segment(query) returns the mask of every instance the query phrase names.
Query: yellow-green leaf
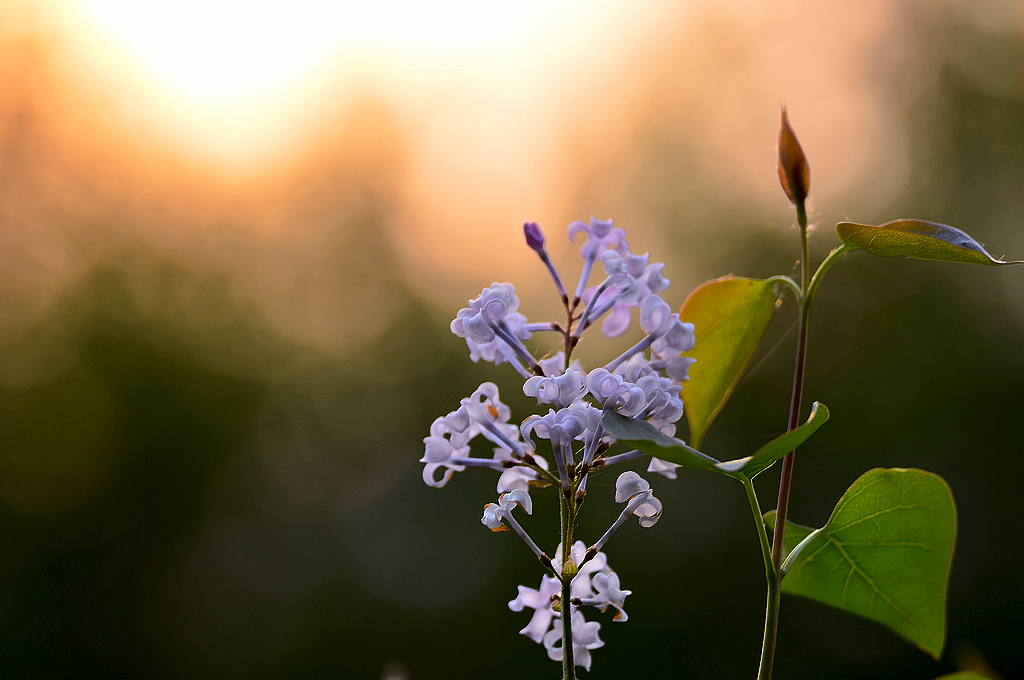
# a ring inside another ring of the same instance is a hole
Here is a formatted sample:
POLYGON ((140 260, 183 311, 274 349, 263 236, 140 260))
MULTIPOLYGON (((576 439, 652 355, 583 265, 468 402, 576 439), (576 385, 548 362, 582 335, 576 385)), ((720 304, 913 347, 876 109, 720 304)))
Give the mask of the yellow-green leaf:
POLYGON ((691 446, 698 448, 710 424, 723 407, 771 322, 777 299, 775 282, 730 276, 703 284, 690 294, 680 310, 680 320, 694 325, 695 346, 687 355, 697 360, 689 369, 690 381, 683 383, 682 392, 690 433, 691 446))
POLYGON ((993 257, 976 241, 963 231, 946 225, 918 220, 900 219, 877 226, 864 225, 846 222, 837 224, 837 233, 844 243, 867 251, 878 256, 891 257, 901 256, 910 258, 989 265, 1023 264, 1023 261, 1005 261, 993 257))

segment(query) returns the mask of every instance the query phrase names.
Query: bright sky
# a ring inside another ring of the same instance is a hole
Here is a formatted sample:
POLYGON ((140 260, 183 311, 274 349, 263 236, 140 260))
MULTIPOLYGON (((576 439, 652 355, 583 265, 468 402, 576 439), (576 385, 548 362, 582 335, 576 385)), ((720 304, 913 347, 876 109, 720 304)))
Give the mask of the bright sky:
POLYGON ((321 64, 341 48, 370 50, 424 56, 438 53, 504 50, 531 33, 531 27, 548 21, 581 0, 518 0, 514 2, 480 2, 476 0, 433 0, 429 3, 406 0, 345 1, 299 0, 259 2, 240 0, 177 0, 173 2, 139 2, 135 0, 65 0, 85 17, 127 47, 158 77, 188 96, 227 99, 255 94, 287 85, 321 64))
POLYGON ((139 104, 206 153, 227 161, 246 163, 276 144, 284 143, 285 129, 301 124, 302 111, 328 90, 337 91, 346 78, 379 78, 384 91, 397 80, 422 81, 424 73, 436 75, 456 63, 461 68, 494 68, 510 84, 541 68, 535 54, 557 52, 548 40, 558 33, 567 44, 580 43, 598 23, 626 5, 624 0, 596 3, 585 0, 527 0, 483 2, 476 0, 373 0, 268 0, 176 0, 172 2, 127 0, 64 0, 74 34, 82 40, 88 52, 132 80, 146 101, 139 104), (253 143, 257 131, 261 143, 253 143))

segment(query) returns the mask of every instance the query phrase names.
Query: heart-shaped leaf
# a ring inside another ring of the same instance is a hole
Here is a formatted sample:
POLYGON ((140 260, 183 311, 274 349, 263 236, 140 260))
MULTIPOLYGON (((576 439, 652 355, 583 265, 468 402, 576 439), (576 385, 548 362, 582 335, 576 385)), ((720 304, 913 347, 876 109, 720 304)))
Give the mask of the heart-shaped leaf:
POLYGON ((963 231, 946 225, 918 220, 900 219, 877 226, 863 225, 846 222, 837 224, 837 233, 844 243, 880 256, 900 256, 921 259, 991 265, 1023 264, 1024 261, 1006 261, 994 258, 976 241, 963 231))
POLYGON ((695 343, 693 349, 685 354, 697 360, 689 369, 689 381, 683 383, 682 392, 692 445, 698 448, 710 424, 723 407, 771 322, 777 298, 774 282, 730 276, 702 284, 690 294, 680 309, 680 320, 694 325, 695 343))
POLYGON ((784 566, 783 591, 808 597, 881 623, 937 659, 941 655, 946 635, 946 593, 956 533, 956 511, 950 488, 940 476, 917 469, 874 469, 861 476, 843 495, 825 526, 812 532, 794 547, 784 566))

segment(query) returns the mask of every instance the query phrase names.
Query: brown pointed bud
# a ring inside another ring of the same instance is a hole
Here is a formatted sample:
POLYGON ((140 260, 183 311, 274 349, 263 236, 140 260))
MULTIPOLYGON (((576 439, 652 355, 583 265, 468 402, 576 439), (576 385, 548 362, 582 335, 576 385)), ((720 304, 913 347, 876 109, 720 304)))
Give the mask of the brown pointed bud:
POLYGON ((778 153, 779 157, 778 170, 781 185, 790 201, 795 205, 804 203, 808 195, 810 182, 810 172, 808 163, 800 144, 788 121, 785 106, 782 111, 778 145, 778 153))

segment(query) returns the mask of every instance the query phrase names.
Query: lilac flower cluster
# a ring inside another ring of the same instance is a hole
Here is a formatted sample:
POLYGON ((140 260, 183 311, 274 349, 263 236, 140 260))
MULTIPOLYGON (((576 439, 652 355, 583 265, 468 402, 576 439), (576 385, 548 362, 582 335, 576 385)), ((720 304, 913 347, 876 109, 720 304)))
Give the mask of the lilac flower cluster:
MULTIPOLYGON (((450 329, 466 340, 473 362, 508 363, 523 379, 523 393, 548 409, 529 416, 518 426, 510 422, 510 408, 500 401, 497 385, 485 382, 453 412, 435 420, 425 441, 423 478, 427 485, 441 487, 466 467, 487 467, 499 472, 497 503, 486 504, 481 522, 494 531, 514 530, 548 570, 537 590, 520 586, 519 596, 508 605, 513 610, 534 609, 533 618, 520 633, 545 646, 550 659, 563 660, 566 638, 571 635, 571 663, 590 669, 590 650, 602 646, 597 621, 587 621, 580 608, 615 609, 615 620, 625 621, 624 598, 631 592, 622 589, 601 548, 628 518, 636 516, 643 527, 653 526, 663 511, 648 482, 634 471, 621 472, 616 482, 615 501, 626 505, 612 526, 591 547, 572 539, 590 475, 643 455, 636 450, 609 454, 615 441, 601 426, 607 411, 650 422, 670 436, 683 412, 680 390, 693 360, 683 355, 694 343, 693 326, 681 321, 659 294, 669 286, 661 263, 648 264, 648 255, 631 254, 623 231, 608 221, 592 219, 589 224, 574 222, 567 228, 570 241, 582 233, 582 272, 571 298, 546 250, 544 234, 534 222, 523 225, 527 244, 538 254, 552 278, 566 311, 566 322, 529 323, 518 310, 520 304, 511 283, 493 283, 456 315, 450 329), (553 486, 561 491, 561 541, 552 559, 536 544, 512 512, 517 509, 532 515, 531 489, 553 486), (606 364, 586 372, 571 356, 583 333, 600 321, 604 336, 618 337, 629 329, 635 308, 644 337, 606 364), (524 343, 543 331, 561 336, 561 351, 538 360, 524 343), (473 457, 470 444, 480 436, 490 444, 491 458, 473 457), (598 259, 604 266, 605 278, 595 286, 589 282, 598 259)), ((676 465, 653 458, 647 470, 674 479, 676 465)))

